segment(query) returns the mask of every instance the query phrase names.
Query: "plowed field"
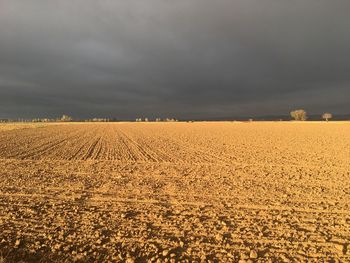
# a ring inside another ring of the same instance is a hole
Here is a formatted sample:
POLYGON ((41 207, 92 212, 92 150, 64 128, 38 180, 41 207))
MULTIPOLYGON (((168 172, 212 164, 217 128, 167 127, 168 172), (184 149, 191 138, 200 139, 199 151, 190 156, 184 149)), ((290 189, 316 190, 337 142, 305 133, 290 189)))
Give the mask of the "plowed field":
POLYGON ((91 123, 38 126, 24 125, 15 129, 0 129, 0 262, 26 261, 33 262, 109 261, 122 262, 233 262, 284 262, 295 261, 328 262, 333 260, 350 261, 350 123, 332 122, 328 123, 290 122, 242 123, 236 122, 204 123, 91 123))

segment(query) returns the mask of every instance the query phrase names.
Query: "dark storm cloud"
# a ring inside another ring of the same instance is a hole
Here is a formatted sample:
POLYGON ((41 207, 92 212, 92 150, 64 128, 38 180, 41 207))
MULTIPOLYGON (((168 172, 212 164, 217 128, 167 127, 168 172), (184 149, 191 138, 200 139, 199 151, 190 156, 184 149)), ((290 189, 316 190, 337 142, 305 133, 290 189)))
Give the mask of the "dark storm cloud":
POLYGON ((296 107, 302 107, 312 112, 332 111, 336 113, 349 113, 348 102, 350 98, 350 31, 349 0, 307 0, 284 1, 274 0, 196 0, 170 1, 164 0, 92 1, 0 0, 0 117, 17 117, 54 116, 65 113, 78 117, 105 116, 115 116, 121 118, 132 118, 138 116, 160 117, 173 116, 181 118, 208 118, 225 116, 283 114, 296 107))

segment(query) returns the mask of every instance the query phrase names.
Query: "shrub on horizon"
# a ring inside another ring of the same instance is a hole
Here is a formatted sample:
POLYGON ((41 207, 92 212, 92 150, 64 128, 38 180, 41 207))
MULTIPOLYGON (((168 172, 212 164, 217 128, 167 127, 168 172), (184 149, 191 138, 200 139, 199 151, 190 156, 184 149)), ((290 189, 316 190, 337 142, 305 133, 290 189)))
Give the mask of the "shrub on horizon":
POLYGON ((330 119, 334 116, 330 113, 324 113, 322 116, 322 118, 328 122, 329 120, 330 119))

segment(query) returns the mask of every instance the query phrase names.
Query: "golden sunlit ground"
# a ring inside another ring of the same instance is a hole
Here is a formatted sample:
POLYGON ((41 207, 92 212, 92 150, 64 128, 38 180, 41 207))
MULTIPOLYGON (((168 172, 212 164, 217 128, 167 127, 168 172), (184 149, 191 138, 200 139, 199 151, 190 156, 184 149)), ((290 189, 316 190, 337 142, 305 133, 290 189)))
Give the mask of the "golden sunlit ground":
POLYGON ((20 261, 63 261, 178 262, 233 262, 269 262, 308 261, 315 262, 337 260, 350 261, 350 122, 203 122, 179 123, 88 123, 62 124, 0 124, 0 259, 5 262, 20 261))

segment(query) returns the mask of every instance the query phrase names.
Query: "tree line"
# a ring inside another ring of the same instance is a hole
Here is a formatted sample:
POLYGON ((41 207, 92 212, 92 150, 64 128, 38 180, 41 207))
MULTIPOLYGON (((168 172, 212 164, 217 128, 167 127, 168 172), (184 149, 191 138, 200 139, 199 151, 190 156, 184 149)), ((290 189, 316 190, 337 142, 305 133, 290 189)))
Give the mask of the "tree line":
MULTIPOLYGON (((30 120, 18 119, 14 120, 10 119, 0 119, 0 123, 9 122, 70 122, 74 121, 93 122, 113 122, 118 121, 117 119, 113 118, 95 118, 79 120, 80 119, 74 119, 70 116, 65 114, 58 118, 54 119, 46 118, 37 118, 30 120)), ((299 109, 290 112, 290 115, 294 121, 306 121, 308 118, 307 112, 303 109, 299 109)), ((135 122, 147 122, 151 121, 160 122, 176 122, 179 120, 175 118, 166 118, 162 119, 160 118, 156 118, 153 120, 146 118, 137 118, 136 117, 135 122)), ((333 116, 332 114, 328 112, 321 114, 321 118, 328 122, 330 120, 334 117, 333 116)), ((250 119, 247 121, 252 122, 253 120, 254 119, 250 119)))
MULTIPOLYGON (((308 118, 307 113, 306 111, 302 109, 298 109, 298 110, 291 111, 290 114, 293 119, 297 121, 306 121, 308 118)), ((334 117, 333 116, 331 113, 325 112, 327 113, 323 113, 321 117, 327 122, 334 117)))

